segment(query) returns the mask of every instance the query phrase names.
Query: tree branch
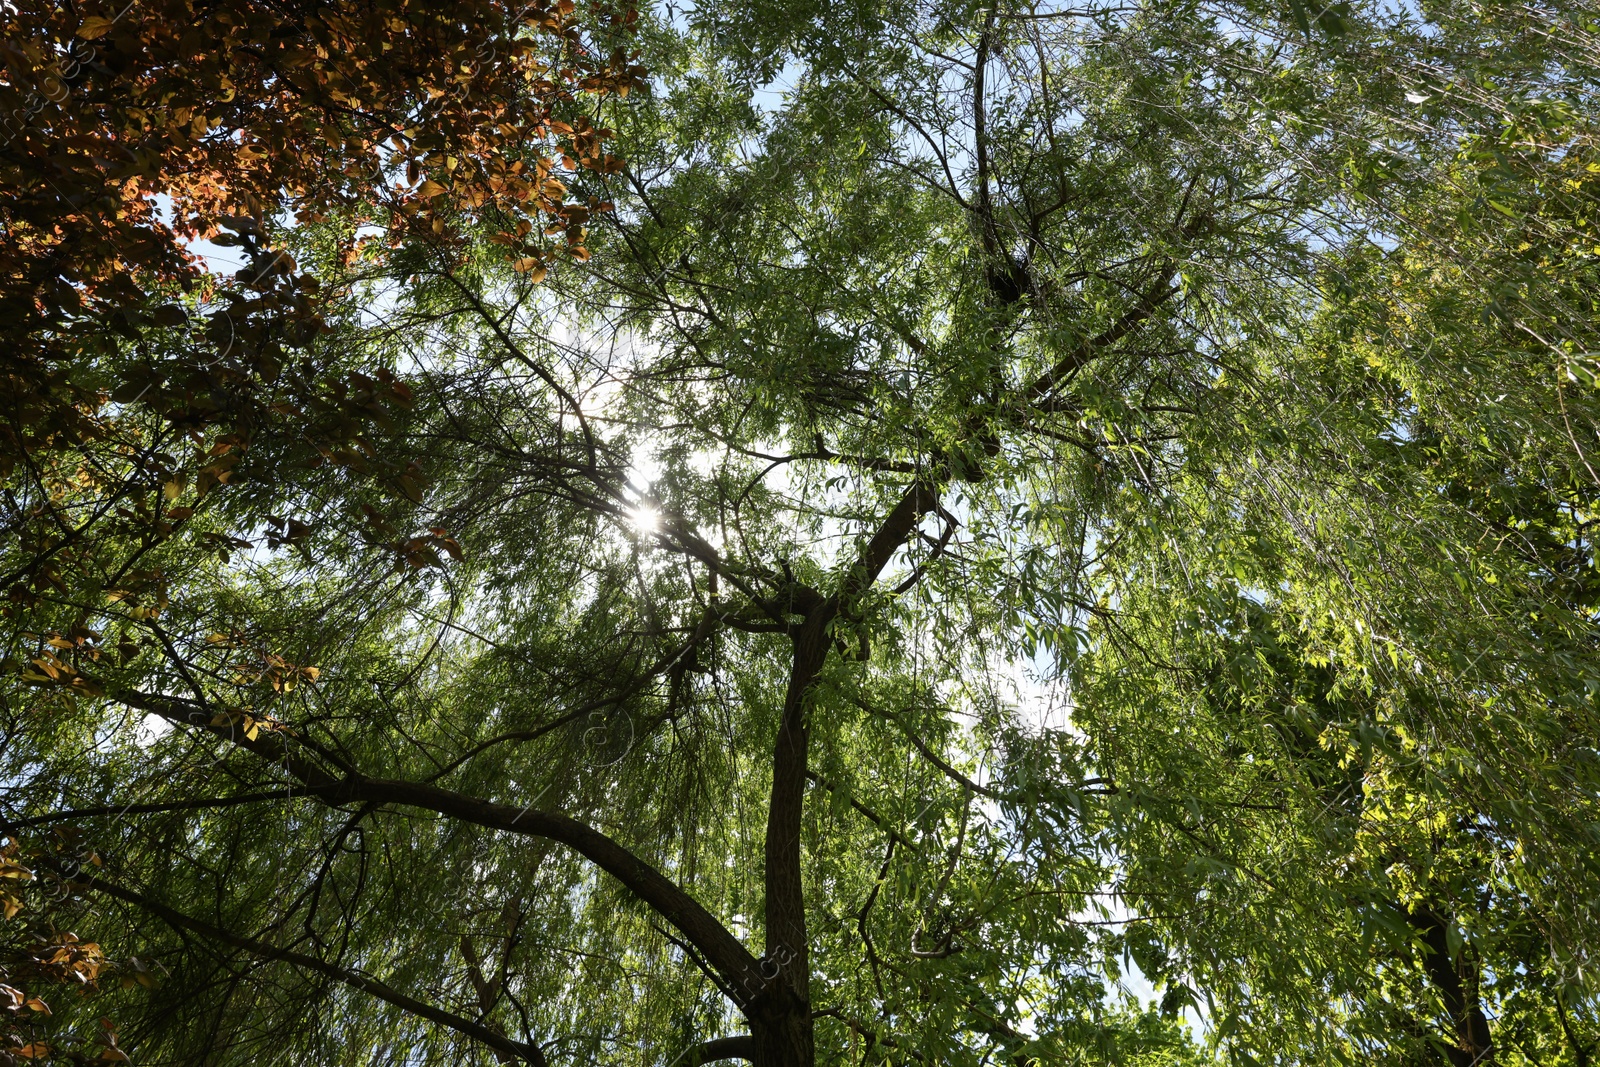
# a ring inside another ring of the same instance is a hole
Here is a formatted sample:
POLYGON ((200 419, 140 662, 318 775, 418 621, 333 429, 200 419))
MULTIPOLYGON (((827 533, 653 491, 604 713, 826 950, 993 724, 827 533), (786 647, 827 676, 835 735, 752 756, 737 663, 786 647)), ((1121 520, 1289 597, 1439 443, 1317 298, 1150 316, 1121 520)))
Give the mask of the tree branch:
POLYGON ((1083 342, 1036 379, 1023 392, 1023 398, 1031 403, 1046 399, 1059 385, 1068 380, 1102 350, 1127 335, 1178 291, 1171 283, 1178 270, 1175 264, 1168 264, 1163 270, 1156 282, 1132 308, 1121 316, 1100 334, 1083 342))
POLYGON ((484 1026, 435 1006, 415 999, 374 978, 303 953, 273 946, 225 930, 194 918, 133 891, 101 879, 89 883, 90 889, 133 905, 156 916, 169 925, 259 956, 316 972, 376 997, 411 1014, 447 1027, 474 1039, 499 1052, 514 1056, 538 1067, 547 1067, 547 1060, 538 1045, 515 1041, 484 1026))
MULTIPOLYGON (((552 840, 570 848, 617 879, 671 925, 678 929, 733 986, 757 971, 758 961, 722 924, 681 887, 613 839, 582 822, 559 814, 490 802, 425 783, 350 775, 339 780, 297 756, 277 733, 261 733, 254 740, 234 731, 208 725, 204 728, 283 767, 305 786, 305 793, 333 805, 359 802, 416 807, 496 830, 552 840)), ((196 725, 201 718, 177 712, 174 700, 119 692, 116 699, 184 725, 196 725)))
POLYGON ((108 805, 54 812, 44 815, 8 821, 11 826, 20 828, 108 815, 140 814, 221 808, 273 800, 291 799, 304 794, 304 790, 280 789, 229 797, 199 799, 161 803, 108 805))
POLYGON ((739 1059, 754 1062, 756 1055, 755 1040, 749 1035, 737 1035, 710 1040, 694 1047, 686 1053, 680 1062, 697 1067, 704 1064, 731 1059, 739 1059))

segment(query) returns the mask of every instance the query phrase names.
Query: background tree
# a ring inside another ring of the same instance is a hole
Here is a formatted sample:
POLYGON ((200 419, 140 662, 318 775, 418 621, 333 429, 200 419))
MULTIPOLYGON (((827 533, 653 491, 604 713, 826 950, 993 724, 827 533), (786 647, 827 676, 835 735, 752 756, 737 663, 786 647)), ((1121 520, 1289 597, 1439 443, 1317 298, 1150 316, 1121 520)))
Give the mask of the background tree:
MULTIPOLYGON (((228 482, 256 437, 288 419, 311 457, 369 467, 348 457, 374 411, 405 396, 350 372, 356 364, 332 342, 313 349, 326 296, 269 232, 337 216, 343 255, 360 243, 450 240, 457 215, 486 213, 507 229, 499 235, 523 270, 542 270, 546 229, 568 253, 582 256, 583 224, 592 206, 570 202, 559 167, 615 169, 604 131, 586 123, 576 99, 626 93, 639 74, 621 49, 632 17, 624 10, 578 14, 572 4, 376 4, 353 8, 184 1, 119 8, 42 5, 6 9, 0 99, 5 131, 0 148, 0 307, 5 321, 0 476, 6 477, 4 583, 14 603, 31 604, 54 592, 96 600, 101 586, 164 595, 138 554, 170 536, 192 510, 178 499, 228 482), (244 269, 220 286, 186 247, 197 238, 239 249, 244 269)), ((383 472, 403 489, 416 474, 402 462, 383 472)))

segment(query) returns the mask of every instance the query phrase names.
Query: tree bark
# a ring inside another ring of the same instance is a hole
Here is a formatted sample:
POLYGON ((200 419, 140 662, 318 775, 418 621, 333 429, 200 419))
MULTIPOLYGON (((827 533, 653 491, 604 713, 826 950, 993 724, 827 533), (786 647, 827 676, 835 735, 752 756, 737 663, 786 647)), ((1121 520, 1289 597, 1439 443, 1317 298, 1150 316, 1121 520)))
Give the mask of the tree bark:
POLYGON ((755 1044, 751 1035, 737 1035, 712 1040, 705 1042, 691 1051, 690 1055, 685 1057, 682 1062, 691 1067, 728 1060, 741 1060, 752 1061, 755 1056, 755 1044))
POLYGON ((801 833, 808 768, 809 729, 806 718, 812 688, 829 652, 829 626, 873 583, 921 519, 938 505, 937 483, 925 477, 915 479, 864 548, 861 557, 835 596, 820 598, 809 592, 804 620, 793 631, 793 660, 773 754, 772 781, 764 848, 766 954, 760 963, 761 998, 745 1007, 754 1037, 757 1067, 812 1067, 816 1058, 809 992, 809 940, 805 910, 801 833))
POLYGON ((765 844, 765 916, 766 954, 761 963, 761 978, 771 980, 769 993, 750 1015, 757 1067, 810 1067, 816 1057, 809 999, 809 937, 806 921, 800 836, 806 788, 809 734, 805 708, 813 683, 827 656, 827 626, 836 613, 831 601, 814 607, 795 634, 793 661, 775 745, 765 844))
POLYGON ((1467 963, 1465 951, 1459 961, 1451 956, 1446 935, 1445 919, 1429 908, 1409 910, 1410 921, 1422 936, 1426 951, 1422 961, 1429 979, 1439 991, 1451 1020, 1456 1043, 1447 1050, 1453 1067, 1488 1067, 1495 1063, 1495 1053, 1489 1023, 1478 998, 1476 975, 1471 983, 1464 982, 1462 971, 1467 963))

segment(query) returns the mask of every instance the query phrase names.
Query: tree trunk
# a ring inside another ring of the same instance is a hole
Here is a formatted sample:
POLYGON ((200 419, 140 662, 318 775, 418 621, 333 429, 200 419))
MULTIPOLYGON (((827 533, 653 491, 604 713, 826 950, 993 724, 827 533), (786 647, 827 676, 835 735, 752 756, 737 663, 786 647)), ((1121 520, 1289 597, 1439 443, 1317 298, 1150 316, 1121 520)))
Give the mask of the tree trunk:
POLYGON ((758 1067, 813 1067, 815 1060, 813 1027, 808 1004, 804 1011, 792 1012, 773 1020, 770 1025, 754 1026, 755 1050, 754 1064, 758 1067))
POLYGON ((1463 950, 1461 961, 1454 959, 1449 951, 1444 918, 1430 909, 1420 908, 1409 912, 1410 921, 1422 935, 1426 950, 1423 963, 1430 980, 1440 992, 1455 1032, 1455 1045, 1447 1050, 1453 1067, 1490 1067, 1496 1062, 1488 1020, 1482 1010, 1477 992, 1478 983, 1475 964, 1471 983, 1464 982, 1462 972, 1467 964, 1467 952, 1463 950))
POLYGON ((756 1043, 756 1067, 812 1067, 815 1059, 814 1038, 809 999, 809 944, 805 908, 800 838, 806 784, 809 732, 805 717, 810 688, 827 655, 826 628, 834 612, 816 605, 794 635, 794 659, 773 754, 773 773, 765 845, 765 917, 766 953, 760 964, 766 990, 750 1019, 756 1043))

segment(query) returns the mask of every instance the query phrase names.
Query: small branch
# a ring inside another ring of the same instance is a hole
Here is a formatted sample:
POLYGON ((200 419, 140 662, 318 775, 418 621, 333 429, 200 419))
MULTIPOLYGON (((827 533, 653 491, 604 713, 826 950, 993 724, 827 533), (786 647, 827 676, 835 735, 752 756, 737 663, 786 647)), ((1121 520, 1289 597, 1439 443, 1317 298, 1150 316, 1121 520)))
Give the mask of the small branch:
MULTIPOLYGON (((917 846, 889 826, 885 818, 863 804, 851 794, 847 799, 850 806, 884 832, 891 841, 915 850, 917 846)), ((814 772, 808 771, 806 777, 820 787, 833 791, 837 789, 836 785, 814 772)))
POLYGON ((887 876, 897 842, 897 837, 891 835, 877 878, 869 895, 857 915, 857 929, 866 951, 874 982, 880 998, 884 997, 884 992, 881 977, 881 964, 867 929, 867 919, 887 876))
POLYGON ((892 713, 875 708, 858 698, 851 697, 851 702, 868 713, 885 719, 897 727, 920 753, 946 775, 970 791, 994 800, 1003 801, 1009 799, 1008 795, 978 784, 960 772, 940 757, 892 713))
POLYGON ((539 1046, 512 1040, 468 1019, 415 999, 374 978, 303 953, 276 947, 225 930, 194 918, 128 889, 98 879, 90 884, 90 889, 133 905, 154 915, 174 928, 193 933, 264 958, 283 962, 319 973, 378 998, 411 1014, 447 1027, 474 1039, 497 1051, 511 1055, 537 1067, 547 1067, 547 1061, 539 1046))
POLYGON ((1169 264, 1162 272, 1155 283, 1136 304, 1097 336, 1083 342, 1030 384, 1023 392, 1024 399, 1030 402, 1044 401, 1059 385, 1068 380, 1102 350, 1129 334, 1178 290, 1170 284, 1177 271, 1176 265, 1169 264))
POLYGON ((209 798, 161 803, 110 805, 56 812, 45 815, 10 821, 10 825, 19 828, 107 815, 143 814, 190 810, 214 809, 267 801, 293 799, 304 795, 304 790, 281 789, 224 798, 209 798))

